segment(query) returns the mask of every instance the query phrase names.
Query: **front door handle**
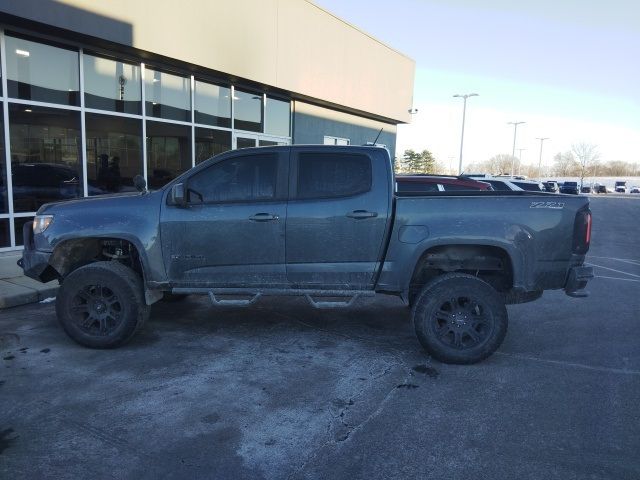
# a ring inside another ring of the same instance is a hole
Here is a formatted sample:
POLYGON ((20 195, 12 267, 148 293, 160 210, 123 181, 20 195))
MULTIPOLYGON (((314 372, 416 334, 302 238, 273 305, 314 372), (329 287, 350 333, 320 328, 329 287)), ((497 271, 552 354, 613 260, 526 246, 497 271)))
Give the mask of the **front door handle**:
POLYGON ((249 217, 249 220, 259 222, 264 222, 269 221, 278 220, 278 215, 271 214, 267 213, 258 213, 249 217))
POLYGON ((378 216, 377 212, 371 212, 364 210, 354 210, 354 211, 346 214, 347 217, 356 219, 360 219, 373 218, 378 216))

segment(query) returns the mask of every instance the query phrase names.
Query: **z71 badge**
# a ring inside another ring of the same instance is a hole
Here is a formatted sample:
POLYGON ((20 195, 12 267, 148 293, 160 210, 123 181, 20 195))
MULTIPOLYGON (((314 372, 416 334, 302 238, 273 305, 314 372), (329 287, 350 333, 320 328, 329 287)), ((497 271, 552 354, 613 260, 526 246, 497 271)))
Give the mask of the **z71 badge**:
POLYGON ((563 209, 565 204, 562 202, 531 202, 530 207, 531 208, 553 209, 563 209))

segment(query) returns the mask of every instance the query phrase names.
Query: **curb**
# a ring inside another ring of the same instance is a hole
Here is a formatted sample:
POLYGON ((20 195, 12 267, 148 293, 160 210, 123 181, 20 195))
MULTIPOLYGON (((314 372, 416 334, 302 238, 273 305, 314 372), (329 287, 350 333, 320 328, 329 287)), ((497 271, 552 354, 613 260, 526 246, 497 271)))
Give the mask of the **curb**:
POLYGON ((20 277, 6 278, 0 280, 0 309, 4 309, 39 302, 48 298, 56 296, 59 286, 57 281, 50 282, 46 284, 40 283, 27 277, 20 277))

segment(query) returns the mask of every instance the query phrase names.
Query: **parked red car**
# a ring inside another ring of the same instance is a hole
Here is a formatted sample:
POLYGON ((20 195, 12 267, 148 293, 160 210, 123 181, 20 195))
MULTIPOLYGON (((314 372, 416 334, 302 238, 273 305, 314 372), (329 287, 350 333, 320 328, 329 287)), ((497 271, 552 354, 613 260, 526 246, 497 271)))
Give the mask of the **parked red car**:
POLYGON ((422 193, 437 192, 460 191, 470 191, 477 190, 486 191, 493 190, 492 186, 488 183, 467 178, 463 178, 454 176, 426 175, 398 175, 395 177, 396 183, 396 191, 402 193, 422 193))

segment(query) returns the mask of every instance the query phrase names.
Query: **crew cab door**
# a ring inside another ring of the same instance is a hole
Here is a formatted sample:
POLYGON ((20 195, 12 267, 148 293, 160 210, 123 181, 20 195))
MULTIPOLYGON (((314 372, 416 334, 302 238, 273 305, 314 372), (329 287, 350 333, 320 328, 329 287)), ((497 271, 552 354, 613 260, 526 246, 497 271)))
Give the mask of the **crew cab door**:
POLYGON ((391 174, 383 158, 373 160, 365 151, 351 148, 325 148, 299 147, 293 149, 290 178, 290 199, 288 207, 286 233, 286 260, 287 278, 293 286, 328 289, 337 288, 360 289, 371 288, 382 254, 385 233, 391 205, 391 174))
POLYGON ((198 287, 286 286, 285 253, 285 228, 289 148, 274 150, 257 150, 229 155, 218 161, 197 170, 183 183, 187 201, 183 206, 165 204, 161 216, 161 234, 163 257, 170 282, 175 286, 198 287))

